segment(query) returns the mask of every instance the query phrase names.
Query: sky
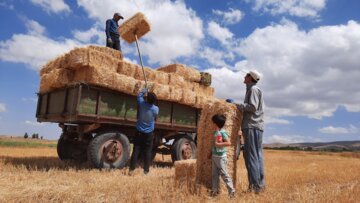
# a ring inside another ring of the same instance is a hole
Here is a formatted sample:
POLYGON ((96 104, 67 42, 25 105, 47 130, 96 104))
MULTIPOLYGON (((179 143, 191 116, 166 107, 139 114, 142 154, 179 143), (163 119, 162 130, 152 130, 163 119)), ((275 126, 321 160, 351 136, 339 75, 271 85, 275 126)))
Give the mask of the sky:
MULTIPOLYGON (((263 91, 265 103, 265 118, 264 143, 327 142, 349 140, 360 140, 360 86, 357 82, 360 78, 360 1, 356 0, 208 0, 182 0, 178 1, 162 0, 152 1, 113 0, 0 0, 0 135, 20 135, 37 133, 47 139, 58 139, 62 131, 56 123, 38 123, 35 116, 39 83, 39 71, 45 63, 77 47, 83 47, 91 44, 105 46, 105 21, 112 17, 113 13, 120 12, 126 20, 136 13, 141 11, 151 23, 151 31, 141 38, 139 43, 145 66, 155 68, 174 63, 181 63, 212 74, 212 85, 215 89, 215 96, 222 99, 231 98, 240 103, 244 100, 245 86, 243 82, 244 72, 251 70, 258 70, 263 75, 258 85, 263 91)), ((121 45, 125 59, 134 63, 139 63, 135 45, 122 40, 121 45)))

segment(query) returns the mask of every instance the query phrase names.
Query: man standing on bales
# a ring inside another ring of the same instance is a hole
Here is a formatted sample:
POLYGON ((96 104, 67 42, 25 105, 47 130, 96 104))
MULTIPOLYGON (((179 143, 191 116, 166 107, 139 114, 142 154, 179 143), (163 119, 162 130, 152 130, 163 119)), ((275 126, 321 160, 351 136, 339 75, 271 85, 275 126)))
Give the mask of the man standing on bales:
POLYGON ((212 117, 212 121, 216 127, 215 131, 213 135, 213 145, 210 156, 208 157, 212 159, 212 187, 211 196, 216 196, 219 194, 220 186, 220 175, 227 186, 228 192, 230 198, 235 198, 235 191, 232 179, 231 178, 228 173, 227 166, 227 153, 226 147, 231 145, 230 139, 228 133, 223 128, 227 118, 223 115, 217 114, 212 117))
POLYGON ((152 153, 154 135, 153 133, 154 129, 155 119, 159 112, 159 108, 155 104, 157 100, 156 94, 152 92, 148 92, 147 88, 145 88, 137 95, 138 113, 138 119, 136 125, 136 134, 134 138, 134 145, 130 163, 129 175, 131 175, 137 163, 140 153, 142 153, 144 161, 144 174, 149 174, 149 169, 152 153), (144 96, 147 91, 146 99, 144 99, 144 96))
POLYGON ((121 51, 120 40, 120 36, 118 30, 118 26, 119 28, 118 22, 120 19, 124 19, 122 15, 119 13, 115 13, 112 19, 108 19, 106 22, 106 30, 105 28, 106 36, 106 47, 108 47, 121 51))
POLYGON ((244 82, 246 85, 246 92, 244 102, 243 104, 237 104, 238 109, 243 110, 243 118, 241 127, 244 140, 244 156, 246 168, 248 173, 249 191, 253 191, 257 194, 260 192, 265 190, 264 165, 262 146, 262 142, 264 127, 264 105, 263 94, 261 90, 257 85, 257 83, 261 77, 260 73, 255 70, 248 72, 244 78, 244 82))

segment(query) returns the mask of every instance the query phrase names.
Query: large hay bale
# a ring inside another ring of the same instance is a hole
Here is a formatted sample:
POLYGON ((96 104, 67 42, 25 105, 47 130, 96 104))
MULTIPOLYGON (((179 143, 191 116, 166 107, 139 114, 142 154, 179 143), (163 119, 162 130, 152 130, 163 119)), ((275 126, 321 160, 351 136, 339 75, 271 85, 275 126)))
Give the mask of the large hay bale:
POLYGON ((209 86, 205 86, 198 83, 193 83, 193 88, 192 90, 198 95, 200 95, 208 97, 213 97, 214 95, 214 88, 209 86))
POLYGON ((60 56, 48 62, 41 68, 40 72, 40 76, 44 75, 45 74, 50 73, 52 70, 56 69, 58 69, 62 68, 63 64, 65 60, 65 55, 61 55, 63 56, 60 56))
POLYGON ((129 43, 131 43, 135 41, 135 37, 134 33, 136 33, 138 39, 144 35, 151 30, 150 24, 149 22, 144 15, 140 11, 133 16, 127 20, 119 27, 118 31, 123 39, 129 43))
POLYGON ((190 186, 191 188, 195 186, 196 170, 196 159, 189 159, 187 160, 183 160, 175 161, 174 165, 175 169, 175 180, 176 186, 181 186, 185 185, 189 188, 190 186))
POLYGON ((145 67, 144 68, 144 72, 140 66, 137 68, 136 69, 135 73, 134 78, 138 80, 145 80, 144 75, 144 73, 145 71, 145 73, 147 81, 156 82, 155 78, 156 72, 156 71, 151 68, 145 67))
POLYGON ((117 50, 107 47, 91 45, 87 47, 87 48, 95 50, 103 53, 107 55, 109 55, 115 58, 116 59, 122 60, 123 58, 123 53, 118 50, 117 50))
POLYGON ((181 99, 183 94, 183 89, 172 86, 170 86, 170 96, 169 100, 175 102, 180 102, 181 99))
POLYGON ((48 73, 45 73, 41 76, 40 81, 40 93, 44 93, 52 90, 67 86, 68 85, 72 82, 74 75, 73 71, 65 69, 60 69, 56 68, 58 69, 54 69, 48 73))
POLYGON ((111 84, 111 88, 117 91, 118 91, 132 95, 136 95, 134 93, 135 87, 137 83, 137 80, 132 77, 116 73, 114 74, 113 75, 113 83, 111 84))
POLYGON ((192 82, 200 82, 201 78, 201 75, 199 71, 195 69, 190 67, 186 67, 185 65, 181 64, 171 64, 166 66, 158 68, 157 70, 169 73, 175 73, 181 76, 186 80, 192 82))
POLYGON ((112 72, 116 72, 118 68, 118 64, 120 60, 113 57, 112 56, 94 49, 82 48, 76 48, 68 53, 66 57, 66 68, 72 69, 75 70, 80 68, 89 67, 95 67, 100 66, 106 68, 107 70, 112 72))
MULTIPOLYGON (((206 187, 211 188, 212 177, 211 176, 211 159, 208 159, 208 156, 211 152, 211 148, 214 141, 213 139, 213 135, 215 127, 211 120, 212 116, 216 114, 224 114, 227 119, 224 128, 230 135, 231 146, 227 147, 228 169, 229 174, 233 180, 234 186, 236 186, 237 178, 236 169, 237 171, 236 156, 236 140, 238 133, 240 129, 242 118, 242 112, 237 109, 236 105, 228 103, 224 101, 214 100, 216 102, 209 102, 202 110, 199 122, 197 136, 198 141, 197 148, 197 173, 196 182, 205 185, 206 187)), ((224 185, 222 183, 222 188, 224 185)))
POLYGON ((185 80, 183 77, 175 73, 169 73, 169 85, 172 86, 176 86, 174 87, 180 88, 192 90, 195 83, 185 80))
POLYGON ((120 61, 118 64, 118 66, 117 73, 125 75, 130 77, 134 77, 138 70, 142 68, 136 64, 134 64, 124 61, 120 61))
POLYGON ((168 85, 164 85, 157 83, 152 83, 154 84, 150 87, 149 91, 154 92, 157 96, 158 99, 163 100, 169 100, 170 98, 170 93, 171 91, 169 86, 168 85))
POLYGON ((166 85, 169 85, 170 75, 167 73, 159 71, 155 71, 156 75, 155 73, 155 81, 158 83, 166 85))
POLYGON ((195 107, 196 97, 196 93, 192 91, 187 89, 183 89, 182 94, 183 92, 182 97, 180 101, 180 103, 194 107, 195 107))
POLYGON ((76 71, 74 75, 74 81, 78 82, 82 82, 94 85, 96 85, 104 87, 113 89, 112 84, 114 84, 113 79, 114 81, 114 73, 109 71, 108 70, 107 68, 99 66, 92 66, 90 67, 84 67, 77 70, 76 71))

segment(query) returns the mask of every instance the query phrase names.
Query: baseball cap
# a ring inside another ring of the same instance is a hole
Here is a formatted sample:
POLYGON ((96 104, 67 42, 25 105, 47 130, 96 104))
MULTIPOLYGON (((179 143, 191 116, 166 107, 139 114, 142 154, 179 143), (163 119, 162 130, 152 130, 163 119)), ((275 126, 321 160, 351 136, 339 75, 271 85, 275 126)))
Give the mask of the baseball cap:
POLYGON ((261 77, 261 75, 258 71, 254 70, 249 71, 248 73, 254 80, 259 81, 261 77))
POLYGON ((124 18, 119 12, 117 12, 113 15, 116 15, 120 17, 121 19, 125 19, 124 18))

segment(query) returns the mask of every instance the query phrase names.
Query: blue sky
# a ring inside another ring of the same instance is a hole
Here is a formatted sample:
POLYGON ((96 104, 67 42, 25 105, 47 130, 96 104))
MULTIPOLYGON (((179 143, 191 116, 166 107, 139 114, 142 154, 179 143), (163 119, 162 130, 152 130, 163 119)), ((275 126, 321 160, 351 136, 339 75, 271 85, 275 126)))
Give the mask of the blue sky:
MULTIPOLYGON (((74 1, 62 0, 0 0, 0 113, 0 135, 19 135, 37 133, 49 139, 57 139, 61 132, 57 124, 37 123, 35 116, 37 98, 36 93, 39 89, 39 70, 44 63, 74 48, 95 44, 103 46, 105 42, 104 26, 106 19, 111 18, 114 12, 119 12, 127 19, 139 11, 144 13, 151 23, 152 31, 140 39, 140 44, 145 66, 155 68, 172 63, 181 63, 212 73, 215 95, 219 98, 232 98, 239 102, 243 101, 245 87, 243 83, 244 70, 256 69, 264 75, 258 85, 264 90, 266 109, 266 126, 264 137, 266 143, 281 142, 285 143, 298 142, 323 142, 343 140, 360 140, 360 85, 356 84, 360 77, 360 0, 238 0, 234 1, 200 0, 171 1, 167 0, 150 1, 118 0, 78 0, 74 1)), ((137 53, 134 45, 121 41, 123 52, 127 60, 138 64, 137 53)))

